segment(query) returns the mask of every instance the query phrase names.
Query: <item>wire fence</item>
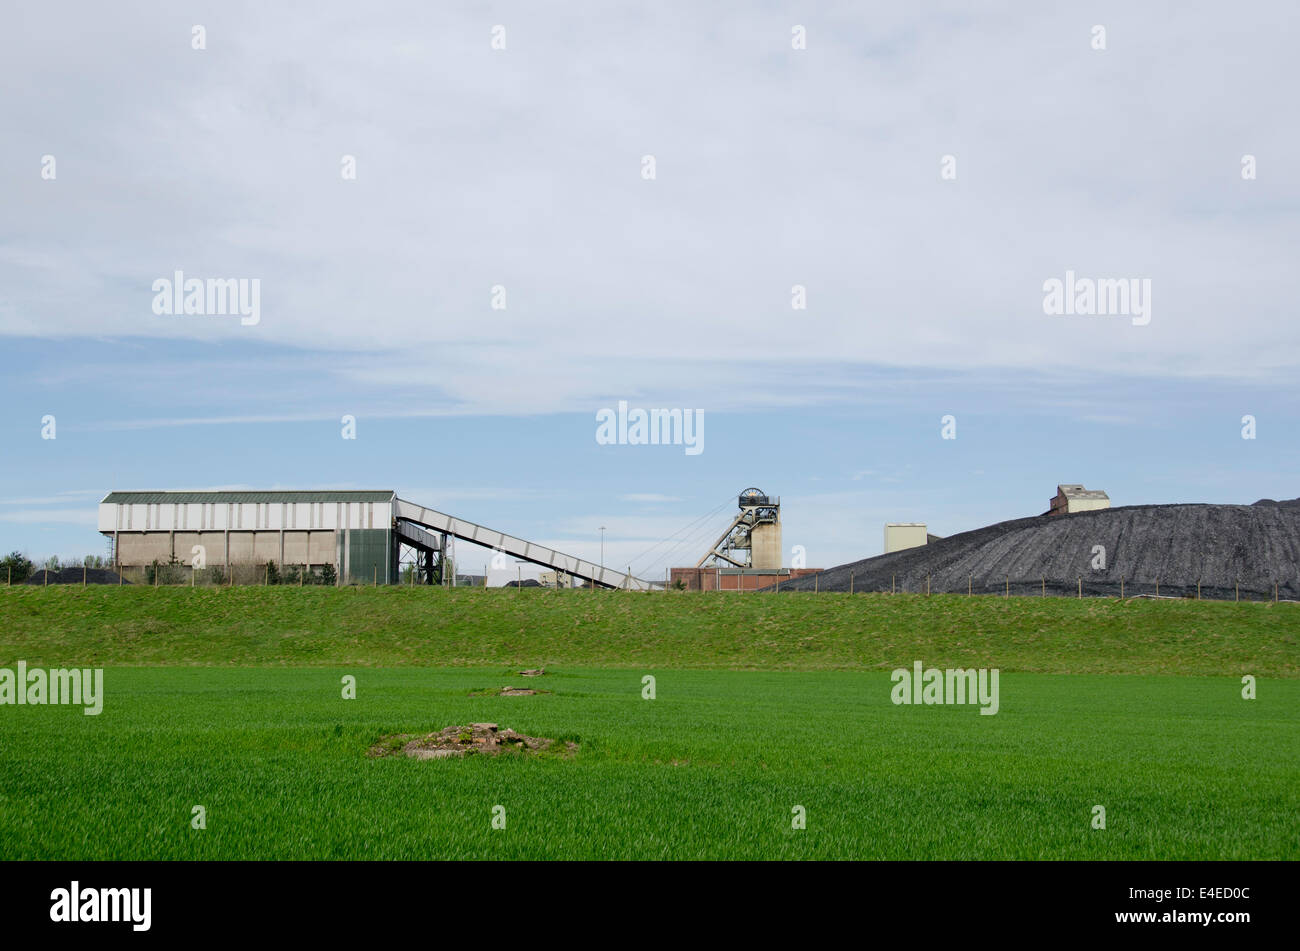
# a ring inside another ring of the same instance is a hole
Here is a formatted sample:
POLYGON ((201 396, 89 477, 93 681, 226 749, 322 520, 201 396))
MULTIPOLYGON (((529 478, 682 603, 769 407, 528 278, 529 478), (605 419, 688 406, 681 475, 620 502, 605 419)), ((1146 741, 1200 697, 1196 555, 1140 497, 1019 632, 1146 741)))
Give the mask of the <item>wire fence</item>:
POLYGON ((1225 582, 1221 576, 1212 581, 1178 579, 1110 577, 1102 579, 1079 573, 1072 580, 1041 575, 1036 578, 969 575, 957 580, 946 572, 941 578, 925 573, 894 574, 885 580, 875 574, 859 578, 851 571, 846 582, 837 571, 834 577, 812 576, 764 589, 767 593, 810 591, 814 593, 893 594, 996 596, 1009 597, 1150 598, 1232 601, 1300 601, 1300 574, 1287 578, 1235 577, 1225 582))
MULTIPOLYGON (((667 584, 649 591, 686 594, 785 593, 821 593, 1096 598, 1300 602, 1300 575, 1286 579, 1249 577, 1214 582, 1122 577, 1101 579, 1079 573, 1073 581, 1041 575, 1037 578, 976 576, 969 573, 960 584, 948 572, 939 578, 932 574, 908 573, 891 575, 887 581, 876 575, 860 577, 834 569, 758 589, 682 590, 667 584)), ((338 573, 334 565, 256 563, 196 568, 183 564, 157 564, 108 568, 71 567, 54 570, 38 569, 31 575, 16 582, 11 574, 2 582, 7 585, 120 585, 167 587, 294 586, 339 586, 338 573)), ((388 584, 376 569, 370 579, 356 578, 343 585, 364 586, 388 584)), ((586 584, 580 586, 541 586, 543 590, 564 591, 614 590, 586 584)), ((404 576, 391 586, 418 586, 413 577, 404 576)), ((472 586, 487 591, 486 577, 472 586)), ((502 586, 519 589, 518 583, 502 586)))

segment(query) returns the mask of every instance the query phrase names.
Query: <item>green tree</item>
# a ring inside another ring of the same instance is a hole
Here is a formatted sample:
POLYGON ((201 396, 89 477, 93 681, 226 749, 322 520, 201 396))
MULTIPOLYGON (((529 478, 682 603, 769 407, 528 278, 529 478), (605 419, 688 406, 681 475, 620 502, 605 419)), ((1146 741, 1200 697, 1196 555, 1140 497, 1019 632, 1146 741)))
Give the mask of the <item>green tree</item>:
POLYGON ((32 573, 35 567, 32 561, 20 552, 14 551, 0 560, 0 570, 11 583, 20 583, 28 578, 32 573))

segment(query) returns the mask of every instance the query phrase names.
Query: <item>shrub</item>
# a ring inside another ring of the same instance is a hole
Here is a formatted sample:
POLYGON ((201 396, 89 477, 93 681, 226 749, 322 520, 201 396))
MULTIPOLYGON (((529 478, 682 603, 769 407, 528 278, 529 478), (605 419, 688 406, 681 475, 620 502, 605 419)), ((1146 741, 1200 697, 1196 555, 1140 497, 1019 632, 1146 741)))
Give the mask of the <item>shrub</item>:
POLYGON ((179 584, 182 579, 182 567, 180 562, 173 554, 166 563, 161 563, 158 559, 154 559, 146 568, 145 572, 146 582, 151 585, 156 584, 160 585, 179 584))
POLYGON ((4 572, 5 578, 13 583, 20 583, 30 577, 35 567, 32 561, 18 551, 14 551, 0 560, 0 572, 4 572))

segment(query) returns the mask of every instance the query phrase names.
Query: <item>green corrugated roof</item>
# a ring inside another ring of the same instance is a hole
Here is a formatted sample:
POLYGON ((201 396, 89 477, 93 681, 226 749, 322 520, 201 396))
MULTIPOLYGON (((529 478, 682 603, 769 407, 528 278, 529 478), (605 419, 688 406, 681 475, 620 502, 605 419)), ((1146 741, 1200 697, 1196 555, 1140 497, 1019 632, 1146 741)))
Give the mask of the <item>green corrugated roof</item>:
POLYGON ((374 491, 341 490, 335 491, 189 491, 111 492, 103 499, 103 503, 131 504, 184 503, 269 503, 390 502, 395 494, 392 490, 374 491))

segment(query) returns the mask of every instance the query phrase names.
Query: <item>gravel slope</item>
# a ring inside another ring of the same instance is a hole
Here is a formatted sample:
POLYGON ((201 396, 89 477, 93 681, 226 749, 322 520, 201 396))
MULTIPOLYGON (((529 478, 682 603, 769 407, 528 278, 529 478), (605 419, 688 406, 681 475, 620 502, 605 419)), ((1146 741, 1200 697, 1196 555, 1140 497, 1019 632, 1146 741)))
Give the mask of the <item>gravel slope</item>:
POLYGON ((1155 594, 1158 580, 1160 596, 1195 596, 1199 580, 1202 598, 1234 599, 1234 585, 1239 579, 1241 599, 1271 599, 1276 581, 1279 599, 1300 599, 1300 499, 1280 502, 1265 499, 1252 505, 1189 504, 1129 506, 1055 517, 1045 515, 1009 521, 941 539, 922 547, 860 560, 779 585, 781 590, 849 591, 851 574, 854 591, 891 591, 891 581, 900 591, 925 592, 928 573, 931 592, 967 593, 993 593, 1032 594, 1076 594, 1081 577, 1084 595, 1120 595, 1122 577, 1124 595, 1155 594), (1105 569, 1093 568, 1094 546, 1105 547, 1105 569))

